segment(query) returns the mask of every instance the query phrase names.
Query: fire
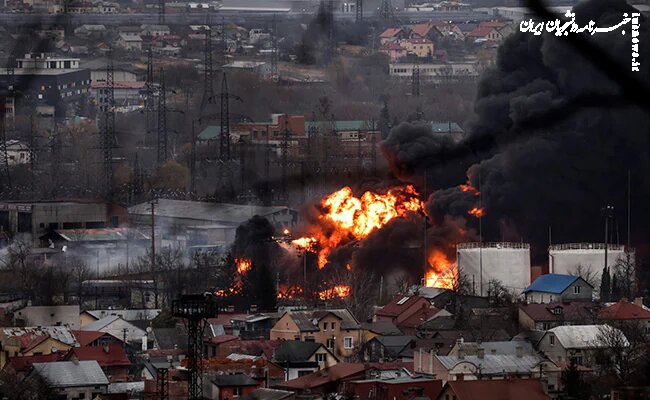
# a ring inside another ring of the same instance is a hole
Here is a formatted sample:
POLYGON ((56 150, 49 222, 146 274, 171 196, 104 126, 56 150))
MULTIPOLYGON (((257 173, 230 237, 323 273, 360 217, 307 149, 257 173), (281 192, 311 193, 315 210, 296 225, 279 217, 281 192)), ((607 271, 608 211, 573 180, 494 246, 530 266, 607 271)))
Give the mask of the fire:
POLYGON ((346 298, 350 295, 351 288, 347 285, 336 285, 326 290, 319 292, 319 298, 322 300, 329 300, 337 298, 341 299, 346 298))
POLYGON ((473 216, 477 218, 480 218, 484 216, 485 215, 485 211, 484 208, 480 207, 474 207, 468 211, 468 214, 473 216))
POLYGON ((425 278, 424 283, 426 287, 436 287, 440 288, 453 289, 457 278, 457 271, 455 263, 449 260, 445 253, 435 248, 429 255, 428 259, 428 263, 431 269, 425 273, 425 278))
POLYGON ((277 294, 277 298, 280 299, 293 299, 298 297, 302 295, 303 291, 301 287, 297 286, 292 286, 288 287, 284 286, 285 287, 280 287, 277 294))
POLYGON ((462 184, 458 186, 461 191, 464 192, 468 192, 476 196, 480 196, 480 192, 468 181, 466 184, 462 184))
POLYGON ((240 259, 235 259, 235 263, 237 267, 237 271, 240 275, 241 274, 247 273, 251 269, 252 265, 252 261, 248 259, 242 259, 244 258, 240 259))
POLYGON ((283 231, 283 234, 286 236, 291 234, 290 230, 285 228, 283 231))
POLYGON ((311 237, 301 237, 301 238, 293 240, 291 243, 295 246, 306 251, 314 251, 314 246, 316 245, 317 241, 315 238, 311 237))
POLYGON ((418 193, 412 185, 390 189, 384 194, 367 191, 360 197, 354 197, 351 187, 344 187, 322 200, 321 205, 323 212, 319 217, 326 225, 334 226, 333 232, 319 232, 315 237, 298 239, 294 241, 303 244, 308 243, 311 250, 315 244, 318 244, 318 267, 322 268, 326 265, 330 252, 342 243, 363 239, 395 218, 403 217, 410 213, 424 212, 424 204, 418 197, 418 193))

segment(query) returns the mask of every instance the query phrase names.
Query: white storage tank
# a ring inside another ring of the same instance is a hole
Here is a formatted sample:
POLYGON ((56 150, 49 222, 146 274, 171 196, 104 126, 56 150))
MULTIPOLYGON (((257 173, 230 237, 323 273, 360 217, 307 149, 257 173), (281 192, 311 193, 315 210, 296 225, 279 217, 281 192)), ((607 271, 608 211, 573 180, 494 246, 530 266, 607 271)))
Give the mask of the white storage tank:
MULTIPOLYGON (((573 275, 580 275, 597 289, 599 288, 603 269, 605 262, 605 243, 568 243, 552 245, 549 248, 549 273, 573 275)), ((635 256, 634 248, 628 252, 624 245, 614 244, 607 244, 607 264, 610 270, 610 274, 614 274, 618 265, 622 262, 627 262, 629 254, 630 263, 634 264, 635 256)))
POLYGON ((470 242, 457 244, 457 263, 459 271, 467 278, 470 289, 474 294, 486 296, 490 280, 499 280, 513 295, 519 295, 530 283, 531 270, 530 251, 530 245, 526 243, 502 242, 470 242))

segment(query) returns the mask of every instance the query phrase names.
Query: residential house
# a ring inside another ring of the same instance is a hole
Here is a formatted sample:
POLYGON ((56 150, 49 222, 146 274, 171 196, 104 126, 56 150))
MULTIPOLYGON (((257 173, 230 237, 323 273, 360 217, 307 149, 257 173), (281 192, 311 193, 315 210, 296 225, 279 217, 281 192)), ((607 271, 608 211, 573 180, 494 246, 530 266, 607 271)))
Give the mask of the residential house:
POLYGON ((539 378, 541 370, 542 377, 548 380, 549 388, 558 388, 560 383, 560 369, 556 364, 537 355, 524 355, 521 349, 514 355, 498 355, 486 354, 481 348, 476 356, 466 356, 461 352, 455 356, 443 356, 427 353, 422 353, 423 358, 418 357, 417 351, 414 363, 416 372, 434 374, 436 378, 441 379, 445 382, 452 381, 494 379, 505 379, 509 377, 528 378, 535 377, 539 378))
POLYGON ((226 358, 213 358, 204 360, 203 367, 207 379, 211 379, 216 376, 221 376, 235 374, 244 374, 257 382, 258 386, 265 387, 275 383, 284 382, 285 378, 285 370, 280 366, 262 357, 249 356, 238 354, 232 354, 226 358))
POLYGON ((171 34, 171 30, 170 30, 169 26, 165 25, 151 24, 144 24, 140 26, 141 30, 141 35, 144 36, 156 37, 161 36, 166 36, 171 34))
POLYGON ((240 346, 240 340, 238 336, 230 335, 220 335, 207 338, 204 338, 204 356, 209 357, 217 357, 224 358, 237 351, 240 346))
POLYGON ((405 358, 412 358, 413 347, 415 349, 416 341, 415 336, 376 336, 362 346, 359 351, 360 357, 365 362, 373 362, 396 361, 402 360, 405 358))
POLYGON ((615 336, 619 337, 622 343, 626 344, 627 340, 621 331, 608 325, 578 325, 574 326, 557 326, 547 331, 537 345, 539 351, 543 353, 550 359, 559 363, 573 361, 577 364, 589 367, 595 366, 595 359, 597 351, 607 349, 611 341, 607 339, 615 336))
POLYGON ((127 382, 129 369, 131 364, 123 347, 118 345, 106 346, 100 347, 81 347, 71 349, 67 358, 68 361, 86 361, 95 360, 104 372, 110 382, 127 382))
POLYGON ((596 313, 597 305, 591 302, 577 301, 579 302, 557 302, 545 304, 519 304, 519 325, 521 330, 547 330, 557 326, 566 325, 584 325, 592 323, 596 320, 596 313))
POLYGON ((25 164, 29 164, 31 161, 31 150, 27 144, 18 140, 6 140, 7 161, 9 166, 13 166, 25 164))
POLYGON ((405 48, 408 54, 412 54, 419 58, 431 58, 434 54, 434 44, 431 40, 427 39, 415 38, 404 40, 399 43, 403 48, 405 48))
POLYGON ((298 395, 304 394, 315 395, 324 395, 334 393, 340 393, 344 392, 348 382, 361 379, 376 378, 387 378, 401 376, 411 376, 403 363, 391 362, 387 363, 341 363, 322 370, 304 375, 295 379, 290 380, 275 385, 274 388, 293 391, 298 395))
POLYGON ((449 352, 447 355, 456 356, 462 352, 467 356, 474 355, 478 355, 479 351, 483 351, 484 354, 499 355, 515 355, 520 352, 525 355, 534 355, 536 354, 535 350, 530 342, 522 340, 502 341, 472 342, 461 340, 459 340, 449 352))
POLYGON ((376 312, 373 321, 389 321, 398 326, 399 322, 403 321, 411 316, 420 312, 420 310, 431 307, 431 306, 428 300, 418 295, 400 295, 398 294, 391 299, 387 304, 376 312))
POLYGON ((391 62, 396 62, 402 58, 408 55, 407 49, 398 43, 388 43, 383 45, 379 48, 379 52, 387 55, 391 62))
POLYGON ((285 380, 291 380, 315 371, 332 366, 337 364, 339 360, 335 355, 322 344, 310 341, 286 340, 281 342, 279 347, 276 350, 273 358, 273 362, 285 369, 285 380))
POLYGON ((466 35, 466 39, 472 40, 476 43, 485 42, 499 42, 503 39, 503 35, 495 28, 487 26, 482 27, 478 26, 473 30, 466 35))
POLYGON ((51 390, 57 394, 57 399, 77 400, 78 399, 93 399, 102 394, 106 393, 109 382, 96 360, 90 361, 64 361, 34 364, 32 373, 37 375, 45 381, 51 390))
POLYGON ((547 303, 567 301, 591 301, 593 293, 593 286, 578 276, 555 274, 546 274, 540 276, 523 291, 526 303, 547 303))
POLYGON ((426 22, 417 24, 413 26, 410 32, 410 39, 427 39, 433 42, 436 41, 441 34, 436 25, 438 25, 432 21, 428 21, 426 22))
POLYGON ((39 355, 48 355, 54 352, 60 352, 65 353, 71 348, 78 345, 75 338, 68 327, 58 326, 44 327, 4 328, 0 328, 0 347, 2 350, 0 353, 0 369, 6 364, 9 358, 39 355))
POLYGON ((310 340, 324 345, 329 350, 333 352, 338 358, 350 360, 356 353, 360 344, 362 330, 360 325, 348 309, 327 309, 325 310, 303 311, 288 311, 279 319, 270 331, 270 340, 301 340, 306 341, 310 340))
POLYGON ((7 373, 15 375, 20 379, 22 379, 32 371, 34 363, 47 363, 60 361, 64 361, 68 353, 66 352, 55 352, 45 355, 37 355, 17 357, 10 358, 3 368, 2 370, 7 373))
POLYGON ((549 400, 552 398, 544 391, 544 385, 540 379, 509 379, 497 380, 450 381, 446 383, 442 390, 435 400, 474 400, 478 399, 485 400, 517 400, 521 399, 532 400, 549 400))
POLYGON ((241 316, 232 318, 232 332, 243 339, 270 339, 270 331, 281 316, 276 313, 262 313, 251 315, 241 316))
POLYGON ((382 379, 373 377, 366 379, 353 380, 346 382, 345 388, 347 397, 357 400, 372 400, 387 399, 395 400, 426 399, 435 399, 442 390, 442 381, 429 377, 402 375, 382 379))
POLYGON ((142 43, 143 41, 139 34, 134 34, 120 33, 118 38, 116 42, 116 45, 121 48, 128 51, 142 51, 142 43))
POLYGON ((162 350, 176 350, 187 351, 187 331, 185 327, 181 325, 169 328, 153 328, 151 336, 153 336, 153 345, 155 349, 162 350))
POLYGON ((222 66, 222 68, 226 70, 235 71, 245 71, 251 73, 255 75, 260 79, 264 80, 270 78, 272 73, 270 64, 266 62, 260 61, 250 61, 236 60, 222 66))
POLYGON ((383 46, 389 43, 397 43, 406 38, 406 34, 402 28, 388 28, 379 35, 380 44, 383 46))
POLYGON ((208 396, 208 398, 218 400, 227 400, 243 396, 248 395, 260 387, 260 383, 245 374, 239 373, 237 374, 226 374, 217 376, 209 380, 207 390, 204 390, 204 395, 208 396))
POLYGON ((84 24, 74 29, 74 33, 75 37, 96 38, 101 38, 106 34, 107 30, 105 25, 97 24, 84 24))
POLYGON ((650 311, 643 307, 643 298, 637 298, 634 302, 630 302, 623 300, 605 307, 598 312, 598 319, 610 325, 617 327, 623 327, 627 325, 634 325, 645 333, 646 336, 650 336, 650 311))
POLYGON ((72 329, 76 329, 79 325, 79 305, 58 305, 56 306, 27 306, 14 312, 14 322, 15 326, 65 326, 72 329))
POLYGON ((122 339, 114 336, 109 333, 96 331, 91 331, 73 330, 72 333, 76 339, 80 347, 101 347, 109 345, 112 346, 116 345, 124 347, 125 345, 122 339))
POLYGON ((81 327, 80 330, 85 331, 94 331, 105 332, 119 338, 123 338, 124 342, 129 343, 134 343, 138 345, 142 344, 142 338, 147 335, 145 331, 130 323, 118 316, 114 315, 103 318, 92 323, 81 327))

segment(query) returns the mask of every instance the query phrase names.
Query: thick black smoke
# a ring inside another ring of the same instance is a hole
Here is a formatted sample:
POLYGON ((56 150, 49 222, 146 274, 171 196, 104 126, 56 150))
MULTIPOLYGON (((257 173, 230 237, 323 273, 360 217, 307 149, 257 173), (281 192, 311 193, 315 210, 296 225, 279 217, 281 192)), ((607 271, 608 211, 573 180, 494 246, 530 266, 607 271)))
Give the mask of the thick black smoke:
POLYGON ((242 257, 252 260, 254 264, 258 265, 265 264, 270 267, 269 262, 277 258, 282 250, 273 237, 275 233, 275 228, 266 218, 256 215, 238 227, 236 231, 236 237, 232 247, 232 251, 233 257, 238 258, 242 257))
MULTIPOLYGON (((647 182, 650 170, 650 139, 647 128, 650 124, 650 114, 645 105, 639 105, 597 67, 598 60, 586 59, 567 43, 567 38, 545 33, 540 36, 516 32, 500 46, 496 67, 482 75, 475 104, 475 117, 469 122, 464 139, 457 144, 444 137, 437 137, 426 128, 403 124, 393 130, 383 145, 395 173, 402 180, 421 184, 426 171, 428 188, 442 188, 431 195, 428 207, 433 217, 439 219, 446 215, 464 216, 474 227, 477 221, 466 213, 478 200, 457 188, 441 189, 469 180, 474 187, 480 187, 482 203, 486 210, 482 231, 486 240, 524 240, 533 244, 534 262, 543 262, 551 226, 553 242, 600 241, 604 239, 603 220, 599 212, 604 205, 616 206, 616 219, 610 240, 626 242, 627 171, 632 176, 632 244, 641 249, 648 241, 647 225, 650 219, 641 207, 650 200, 650 187, 647 182)), ((576 21, 582 27, 592 19, 598 27, 614 26, 635 10, 621 0, 592 0, 575 7, 576 21)), ((631 68, 631 23, 612 33, 597 33, 586 38, 603 49, 628 72, 631 68)), ((632 73, 634 78, 650 84, 649 52, 641 50, 641 72, 632 73)), ((643 17, 639 31, 640 46, 650 42, 650 31, 643 17)))

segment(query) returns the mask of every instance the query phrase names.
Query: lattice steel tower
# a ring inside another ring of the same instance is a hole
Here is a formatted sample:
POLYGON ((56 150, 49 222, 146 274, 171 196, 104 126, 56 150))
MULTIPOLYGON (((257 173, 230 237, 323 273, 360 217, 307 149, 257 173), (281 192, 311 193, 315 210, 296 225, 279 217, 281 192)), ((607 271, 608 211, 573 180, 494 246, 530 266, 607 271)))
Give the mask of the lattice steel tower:
POLYGON ((109 195, 112 191, 112 184, 113 172, 112 167, 113 149, 115 134, 115 118, 114 79, 114 73, 112 55, 109 55, 106 68, 106 83, 104 92, 103 121, 101 132, 101 146, 104 190, 109 195))
POLYGON ((185 319, 188 333, 188 364, 187 368, 190 374, 190 379, 188 385, 188 400, 201 400, 203 397, 203 389, 202 385, 203 377, 203 367, 202 358, 203 340, 204 320, 216 316, 218 309, 217 305, 210 293, 206 293, 206 295, 184 295, 179 299, 172 302, 172 313, 174 317, 185 319))
POLYGON ((158 114, 157 137, 157 161, 159 167, 166 162, 168 158, 168 142, 167 119, 166 94, 166 90, 164 73, 164 69, 160 68, 159 78, 160 80, 160 84, 158 96, 158 114))

